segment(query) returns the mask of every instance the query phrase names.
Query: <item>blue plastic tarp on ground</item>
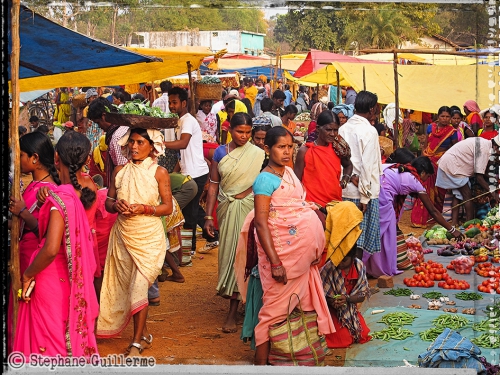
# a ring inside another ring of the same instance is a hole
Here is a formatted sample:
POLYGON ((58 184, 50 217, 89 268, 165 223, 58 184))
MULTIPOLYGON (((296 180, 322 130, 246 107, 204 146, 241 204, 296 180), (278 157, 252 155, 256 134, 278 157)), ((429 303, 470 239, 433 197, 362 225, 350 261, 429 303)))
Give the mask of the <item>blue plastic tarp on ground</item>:
MULTIPOLYGON (((143 62, 158 61, 156 58, 142 55, 93 39, 59 25, 43 17, 24 6, 21 6, 19 19, 20 49, 19 79, 48 75, 109 67, 113 67, 143 62)), ((10 56, 12 43, 11 38, 11 20, 9 15, 8 20, 8 52, 10 56)), ((8 76, 10 81, 10 64, 8 70, 8 76)))

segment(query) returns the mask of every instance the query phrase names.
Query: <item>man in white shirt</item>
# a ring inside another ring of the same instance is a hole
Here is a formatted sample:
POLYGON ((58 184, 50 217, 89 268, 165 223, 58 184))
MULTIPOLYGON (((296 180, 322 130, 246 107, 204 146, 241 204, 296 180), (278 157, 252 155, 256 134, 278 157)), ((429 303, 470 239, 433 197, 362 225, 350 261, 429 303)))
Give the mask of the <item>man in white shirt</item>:
MULTIPOLYGON (((174 87, 168 91, 169 104, 169 108, 172 113, 176 113, 179 117, 179 125, 177 129, 177 140, 173 141, 164 142, 166 149, 180 150, 180 162, 181 174, 188 175, 197 183, 198 189, 197 194, 183 211, 185 214, 185 223, 184 227, 187 229, 193 229, 192 251, 196 250, 196 229, 197 223, 202 228, 204 227, 205 215, 203 208, 199 205, 199 201, 209 174, 209 169, 203 155, 203 146, 202 133, 198 121, 188 112, 187 107, 188 95, 187 91, 179 87, 174 87)), ((217 242, 212 238, 207 238, 208 234, 203 233, 208 242, 217 242)))
MULTIPOLYGON (((176 166, 179 159, 179 152, 176 150, 169 150, 165 150, 165 154, 158 157, 158 164, 166 169, 170 173, 174 172, 176 166)), ((161 109, 166 114, 170 113, 169 107, 168 96, 168 92, 172 87, 172 83, 167 80, 161 82, 160 85, 162 95, 155 100, 152 104, 152 107, 157 107, 161 109)), ((165 129, 162 131, 164 136, 164 141, 168 142, 175 141, 176 139, 175 129, 165 129)))
POLYGON ((380 111, 378 104, 378 97, 373 93, 366 91, 360 91, 356 97, 355 104, 356 114, 349 119, 339 130, 339 134, 344 138, 351 148, 351 161, 353 165, 353 173, 347 186, 343 191, 343 200, 351 201, 358 205, 364 216, 361 226, 362 233, 357 242, 359 248, 364 250, 368 255, 381 251, 380 236, 379 207, 380 177, 382 173, 381 166, 381 156, 377 130, 369 122, 376 118, 380 111))
MULTIPOLYGON (((469 180, 470 177, 475 177, 478 184, 486 191, 490 190, 487 180, 487 168, 492 150, 494 156, 498 156, 500 141, 500 136, 498 135, 491 140, 489 140, 479 137, 471 137, 457 143, 445 152, 438 162, 438 166, 436 186, 445 189, 451 189, 453 196, 452 206, 457 208, 452 209, 452 226, 458 226, 459 209, 457 206, 460 201, 469 201, 465 203, 466 221, 474 219, 474 202, 471 200, 472 196, 469 180)), ((491 191, 488 197, 492 208, 496 203, 495 197, 491 191)))
POLYGON ((273 107, 273 100, 270 98, 265 98, 261 100, 260 108, 261 106, 262 115, 267 117, 271 119, 272 125, 274 127, 278 126, 282 126, 282 122, 281 118, 271 113, 271 111, 273 107))

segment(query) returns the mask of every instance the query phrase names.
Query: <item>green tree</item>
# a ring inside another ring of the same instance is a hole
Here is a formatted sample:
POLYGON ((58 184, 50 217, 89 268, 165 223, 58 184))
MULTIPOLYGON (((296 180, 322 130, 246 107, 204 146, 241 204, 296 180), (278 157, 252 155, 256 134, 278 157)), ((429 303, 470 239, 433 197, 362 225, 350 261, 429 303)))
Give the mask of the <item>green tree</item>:
POLYGON ((410 26, 410 20, 399 11, 390 7, 384 7, 376 10, 375 9, 368 11, 363 19, 349 25, 346 31, 348 38, 347 40, 349 44, 354 42, 358 43, 359 48, 375 48, 379 49, 388 48, 396 48, 400 46, 402 42, 409 40, 414 41, 418 41, 418 35, 415 29, 410 26))
POLYGON ((285 15, 278 16, 274 30, 274 36, 277 42, 285 42, 290 45, 293 51, 303 51, 311 49, 333 50, 339 47, 339 37, 344 26, 343 20, 337 17, 337 12, 333 10, 323 9, 308 9, 302 7, 298 9, 292 9, 285 15))

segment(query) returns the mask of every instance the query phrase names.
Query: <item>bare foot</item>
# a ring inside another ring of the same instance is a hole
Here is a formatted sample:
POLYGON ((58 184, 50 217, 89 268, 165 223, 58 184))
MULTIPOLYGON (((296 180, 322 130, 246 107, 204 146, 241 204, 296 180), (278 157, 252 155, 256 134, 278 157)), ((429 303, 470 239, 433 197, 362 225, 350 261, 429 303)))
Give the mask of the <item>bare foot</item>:
POLYGON ((233 333, 237 332, 238 329, 236 324, 236 320, 229 317, 228 317, 225 323, 222 328, 222 332, 225 333, 233 333))
POLYGON ((173 275, 168 276, 165 280, 166 281, 170 281, 180 283, 184 283, 185 281, 184 277, 182 275, 178 276, 173 274, 173 275))
POLYGON ((142 357, 141 353, 140 353, 139 349, 134 346, 132 346, 128 349, 129 351, 126 357, 142 357))

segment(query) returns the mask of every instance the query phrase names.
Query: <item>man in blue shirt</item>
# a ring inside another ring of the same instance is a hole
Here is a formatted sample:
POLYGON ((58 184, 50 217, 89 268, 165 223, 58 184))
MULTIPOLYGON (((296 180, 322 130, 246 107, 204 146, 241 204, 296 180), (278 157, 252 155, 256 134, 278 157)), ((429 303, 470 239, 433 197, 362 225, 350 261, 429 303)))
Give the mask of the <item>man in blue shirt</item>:
POLYGON ((285 93, 284 107, 286 107, 291 104, 292 98, 292 93, 290 90, 290 86, 287 84, 285 84, 285 88, 284 95, 285 93))

